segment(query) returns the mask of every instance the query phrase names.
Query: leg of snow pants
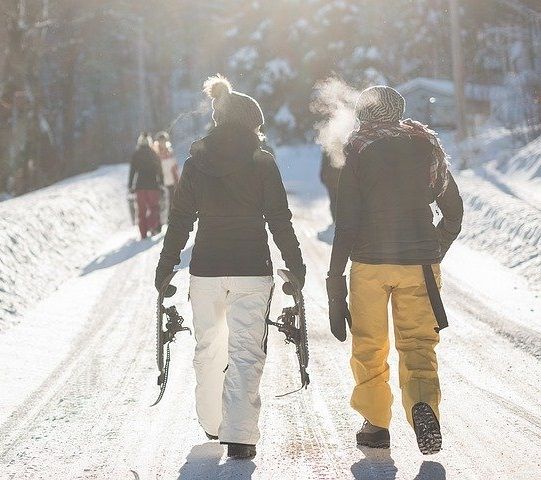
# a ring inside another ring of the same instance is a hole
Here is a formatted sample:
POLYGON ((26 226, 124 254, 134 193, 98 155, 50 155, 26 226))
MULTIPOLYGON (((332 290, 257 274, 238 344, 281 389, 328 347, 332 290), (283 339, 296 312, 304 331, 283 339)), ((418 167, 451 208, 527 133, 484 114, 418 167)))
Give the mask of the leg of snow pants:
POLYGON ((381 427, 388 428, 391 418, 391 406, 393 399, 389 384, 389 367, 387 360, 389 349, 388 326, 388 305, 391 288, 384 283, 380 265, 367 265, 354 262, 351 269, 349 298, 352 321, 352 351, 351 366, 356 384, 351 399, 351 406, 372 424, 381 427))
POLYGON ((136 193, 137 204, 138 214, 138 225, 140 232, 142 238, 146 238, 149 229, 147 221, 148 200, 147 195, 148 190, 137 190, 136 193))
MULTIPOLYGON (((396 345, 399 355, 399 373, 403 404, 408 420, 412 424, 411 409, 414 404, 421 401, 430 404, 437 416, 440 396, 436 356, 434 349, 440 337, 434 330, 436 322, 428 297, 421 265, 367 265, 354 262, 351 269, 350 308, 352 316, 352 326, 353 348, 351 364, 356 384, 351 401, 352 407, 373 424, 382 427, 388 427, 390 422, 392 397, 388 383, 389 373, 387 358, 389 347, 387 317, 388 300, 391 296, 396 345)), ((434 265, 436 280, 440 284, 439 266, 434 265)))
MULTIPOLYGON (((397 285, 392 292, 392 306, 396 347, 399 354, 399 375, 403 406, 409 423, 413 426, 412 417, 412 407, 419 402, 424 402, 430 405, 439 419, 440 388, 437 370, 438 368, 435 348, 439 341, 439 334, 435 332, 434 328, 437 324, 429 299, 421 266, 396 266, 400 271, 397 281, 397 285)), ((438 287, 441 288, 440 265, 432 265, 438 287)))
POLYGON ((261 276, 257 277, 227 277, 227 321, 229 329, 229 362, 225 377, 223 396, 223 420, 219 430, 219 440, 224 443, 256 444, 260 436, 258 425, 261 402, 259 391, 259 386, 266 357, 266 348, 267 326, 265 321, 270 302, 273 280, 271 276, 261 276))
POLYGON ((160 198, 161 192, 158 190, 148 190, 148 204, 149 212, 147 221, 148 229, 153 232, 157 231, 161 223, 160 218, 160 198))
POLYGON ((193 362, 196 376, 196 408, 199 422, 207 433, 217 436, 219 427, 222 420, 222 398, 224 375, 228 360, 228 330, 226 320, 226 301, 227 291, 223 286, 223 277, 199 277, 191 276, 190 283, 190 297, 193 313, 193 321, 196 343, 195 353, 193 362))

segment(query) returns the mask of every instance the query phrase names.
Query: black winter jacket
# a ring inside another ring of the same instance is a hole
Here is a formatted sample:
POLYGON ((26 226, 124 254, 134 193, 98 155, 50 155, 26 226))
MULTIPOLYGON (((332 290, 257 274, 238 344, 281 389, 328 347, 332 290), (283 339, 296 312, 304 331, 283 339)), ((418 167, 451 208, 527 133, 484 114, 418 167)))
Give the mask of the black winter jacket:
POLYGON ((336 227, 329 276, 342 276, 348 259, 357 262, 371 264, 382 264, 417 265, 439 263, 460 232, 463 213, 463 204, 456 184, 450 173, 449 184, 444 194, 437 198, 429 185, 432 145, 424 139, 389 137, 375 141, 360 153, 346 149, 346 163, 340 174, 338 193, 336 227), (433 214, 430 206, 435 200, 443 216, 436 228, 433 223, 433 214))
POLYGON ((160 160, 156 153, 148 146, 142 146, 135 151, 132 157, 129 174, 128 189, 143 190, 158 190, 163 183, 163 173, 160 160), (136 177, 134 187, 134 177, 136 177))
POLYGON ((272 275, 273 271, 265 228, 267 224, 288 268, 295 273, 304 269, 300 248, 292 226, 286 194, 279 171, 272 155, 260 149, 258 136, 242 127, 231 125, 222 125, 213 129, 208 136, 194 143, 190 151, 191 156, 185 163, 179 184, 176 190, 158 269, 169 271, 179 260, 179 254, 185 246, 196 219, 198 219, 198 227, 190 267, 190 273, 197 276, 259 276, 272 275))

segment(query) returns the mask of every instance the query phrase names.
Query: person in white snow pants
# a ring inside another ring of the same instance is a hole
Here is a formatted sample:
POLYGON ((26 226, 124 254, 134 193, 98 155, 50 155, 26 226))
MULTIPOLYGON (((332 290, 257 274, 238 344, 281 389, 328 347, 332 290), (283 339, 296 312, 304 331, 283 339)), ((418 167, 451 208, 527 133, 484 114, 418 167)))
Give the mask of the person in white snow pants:
POLYGON ((233 91, 229 82, 218 75, 205 82, 205 90, 212 99, 214 127, 207 136, 193 144, 176 188, 167 231, 156 273, 155 286, 159 289, 177 263, 196 221, 198 226, 190 263, 190 292, 196 341, 194 364, 197 383, 196 404, 198 419, 208 438, 228 445, 228 457, 249 458, 256 454, 256 444, 260 436, 258 422, 261 403, 259 387, 266 356, 266 323, 273 286, 273 266, 271 261, 266 226, 270 231, 286 265, 303 287, 306 272, 298 242, 293 228, 285 190, 280 173, 272 155, 261 149, 263 114, 257 102, 249 96, 233 91))
POLYGON ((197 414, 201 425, 208 434, 219 437, 221 441, 256 445, 259 438, 258 420, 261 403, 259 392, 259 385, 266 357, 267 328, 265 319, 269 308, 273 280, 271 276, 251 277, 204 277, 190 276, 190 295, 193 312, 193 320, 197 344, 193 363, 197 377, 196 396, 197 414))

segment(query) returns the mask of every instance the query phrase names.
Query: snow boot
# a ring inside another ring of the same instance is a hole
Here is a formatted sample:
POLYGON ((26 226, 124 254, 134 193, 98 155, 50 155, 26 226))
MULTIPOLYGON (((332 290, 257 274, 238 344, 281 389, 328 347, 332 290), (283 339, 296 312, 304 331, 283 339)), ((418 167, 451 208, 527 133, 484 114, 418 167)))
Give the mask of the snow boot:
POLYGON ((205 430, 205 434, 208 439, 208 440, 212 441, 213 440, 218 440, 218 436, 212 435, 208 433, 205 430))
POLYGON ((255 457, 256 453, 256 449, 255 445, 248 444, 232 443, 228 443, 228 450, 227 455, 232 458, 239 459, 247 459, 255 457))
POLYGON ((441 449, 442 443, 442 439, 440 425, 434 412, 430 406, 423 402, 419 402, 412 407, 412 414, 415 434, 420 451, 425 455, 438 453, 441 449))
POLYGON ((366 419, 361 429, 361 430, 357 432, 356 437, 358 446, 366 446, 372 448, 379 448, 386 449, 390 448, 390 435, 388 429, 373 425, 366 419))

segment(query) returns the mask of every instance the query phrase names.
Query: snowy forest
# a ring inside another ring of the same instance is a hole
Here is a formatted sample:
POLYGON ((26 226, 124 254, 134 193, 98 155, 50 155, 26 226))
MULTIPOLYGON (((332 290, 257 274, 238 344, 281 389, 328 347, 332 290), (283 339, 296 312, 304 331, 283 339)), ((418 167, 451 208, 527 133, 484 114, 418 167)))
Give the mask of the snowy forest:
MULTIPOLYGON (((237 87, 257 97, 266 113, 269 140, 276 145, 312 141, 318 115, 310 106, 316 83, 334 74, 357 89, 378 82, 396 86, 418 77, 440 79, 453 78, 448 0, 325 1, 313 0, 242 1, 238 0, 209 1, 71 0, 3 0, 0 15, 0 186, 0 191, 18 194, 106 163, 125 162, 139 130, 165 130, 178 115, 172 134, 177 143, 199 135, 206 126, 200 107, 202 80, 216 71, 232 77, 237 87)), ((541 22, 537 0, 483 0, 460 2, 461 30, 466 83, 503 87, 490 113, 505 128, 516 131, 517 140, 525 142, 538 136, 541 120, 540 77, 541 22)))

